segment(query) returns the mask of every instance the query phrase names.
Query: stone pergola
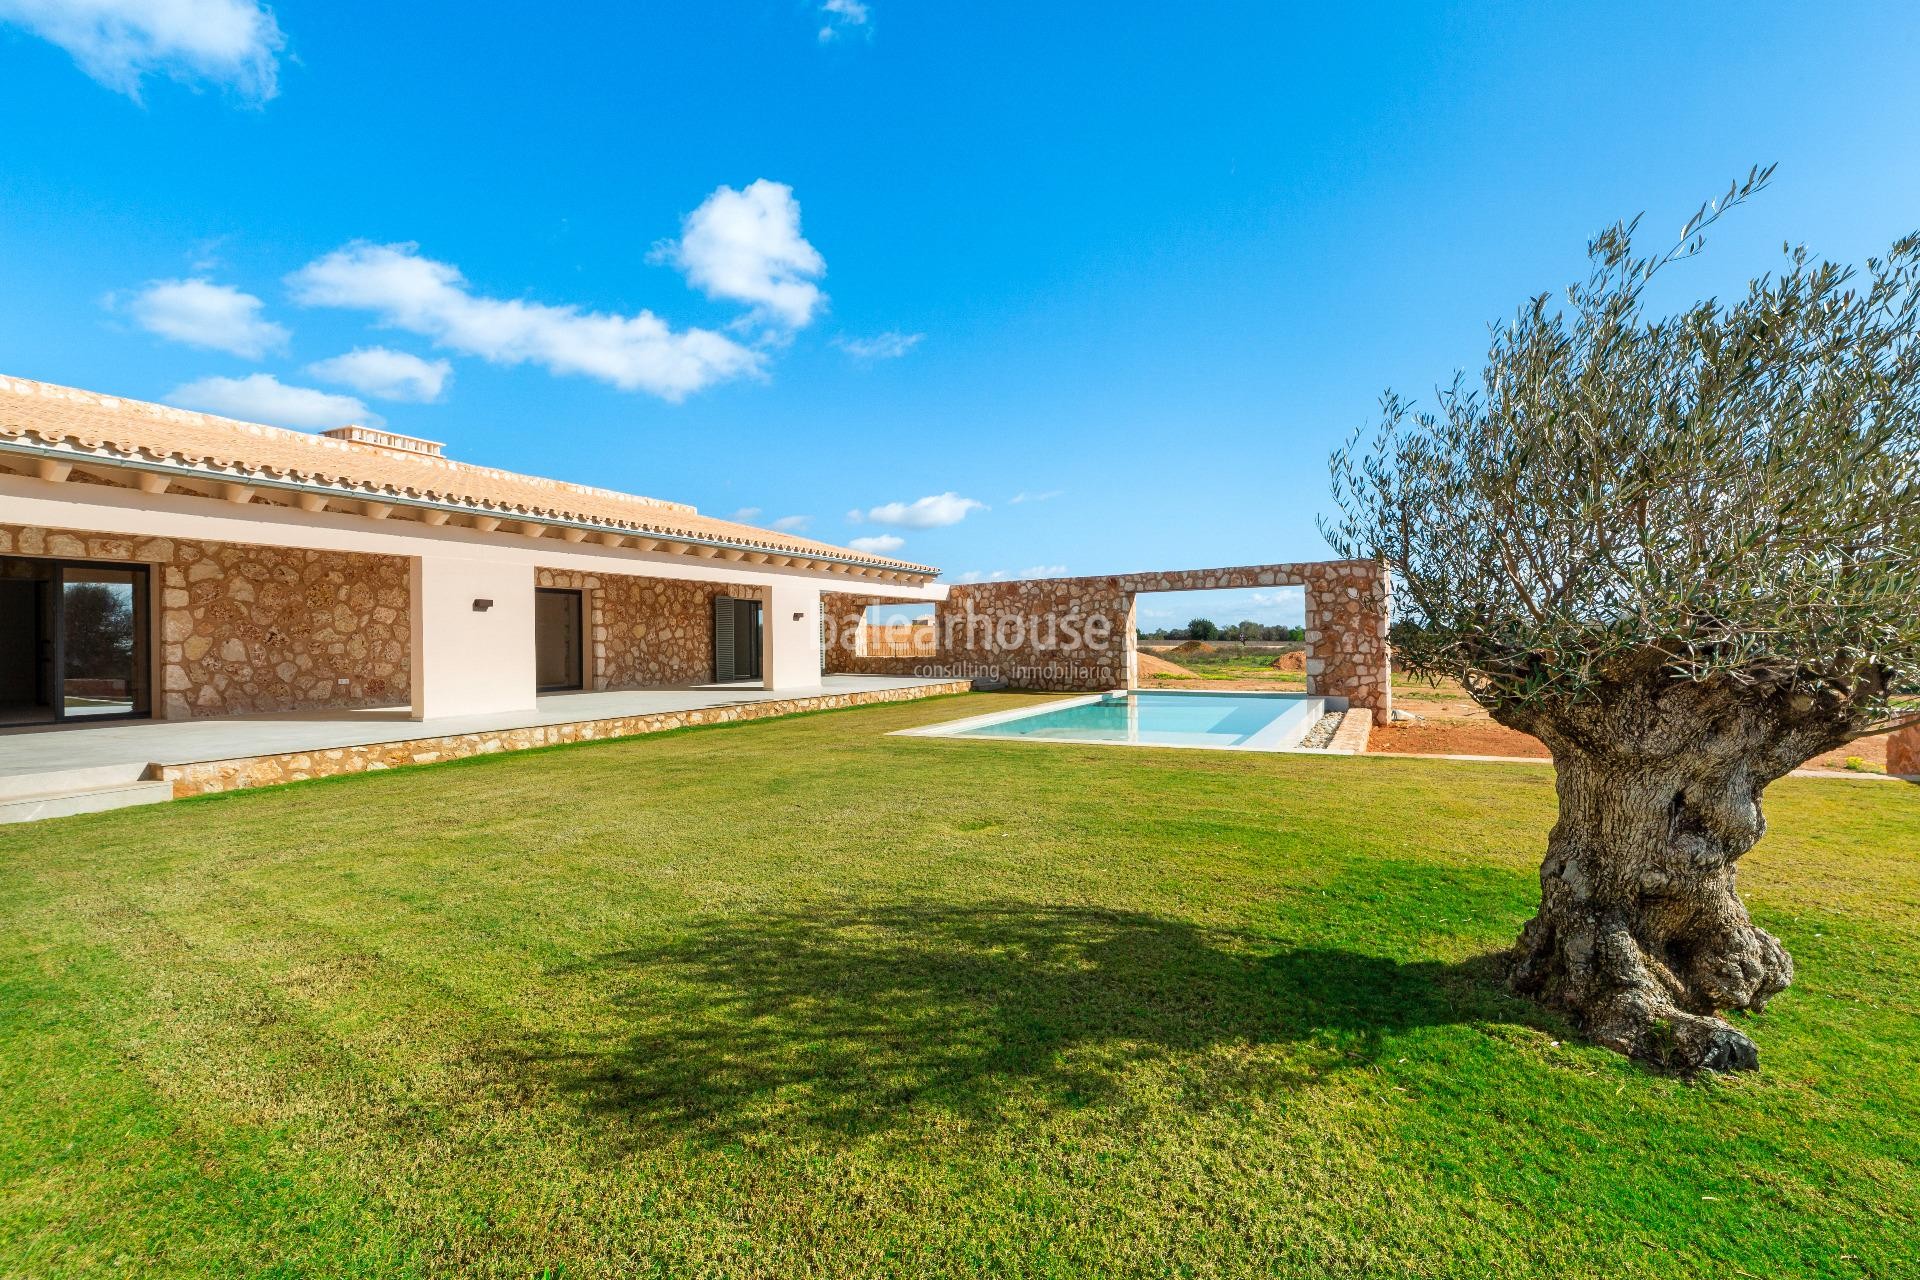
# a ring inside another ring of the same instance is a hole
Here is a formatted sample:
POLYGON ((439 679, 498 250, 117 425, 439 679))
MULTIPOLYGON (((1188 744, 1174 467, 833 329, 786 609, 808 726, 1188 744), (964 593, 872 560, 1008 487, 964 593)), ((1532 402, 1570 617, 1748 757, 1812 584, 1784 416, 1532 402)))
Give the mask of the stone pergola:
POLYGON ((1889 774, 1905 777, 1920 777, 1920 724, 1915 724, 1890 735, 1887 746, 1887 769, 1889 774))
POLYGON ((825 593, 821 604, 828 631, 827 670, 833 672, 957 677, 998 681, 1017 688, 1079 693, 1135 686, 1136 596, 1164 592, 1300 586, 1304 588, 1308 692, 1347 698, 1352 706, 1370 709, 1376 723, 1386 723, 1392 713, 1389 645, 1390 583, 1384 565, 1370 560, 1287 563, 1155 573, 1053 578, 956 585, 933 607, 936 652, 933 658, 877 658, 859 651, 865 611, 875 597, 825 593))

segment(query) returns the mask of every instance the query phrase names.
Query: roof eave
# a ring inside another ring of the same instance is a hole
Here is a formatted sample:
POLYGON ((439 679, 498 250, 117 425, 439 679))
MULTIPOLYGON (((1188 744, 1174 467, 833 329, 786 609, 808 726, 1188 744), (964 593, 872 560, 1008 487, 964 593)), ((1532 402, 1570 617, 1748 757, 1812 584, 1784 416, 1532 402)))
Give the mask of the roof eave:
POLYGON ((934 567, 849 554, 826 545, 802 548, 650 528, 638 522, 586 520, 556 513, 496 503, 450 501, 372 484, 318 483, 235 463, 217 465, 185 462, 150 454, 132 455, 119 451, 80 447, 67 442, 49 442, 37 436, 0 437, 0 452, 39 457, 54 457, 140 472, 232 480, 239 478, 259 488, 377 501, 410 508, 480 516, 504 516, 516 521, 594 533, 617 533, 665 542, 831 563, 926 579, 936 579, 940 571, 934 567))

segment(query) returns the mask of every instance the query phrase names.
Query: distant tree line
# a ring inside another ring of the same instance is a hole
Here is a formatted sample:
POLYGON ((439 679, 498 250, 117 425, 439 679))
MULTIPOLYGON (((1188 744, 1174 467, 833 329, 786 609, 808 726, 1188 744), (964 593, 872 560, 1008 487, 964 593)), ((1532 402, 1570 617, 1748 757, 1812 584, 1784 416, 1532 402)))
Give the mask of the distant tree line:
POLYGON ((1305 636, 1304 627, 1262 624, 1249 620, 1223 625, 1206 618, 1195 618, 1183 627, 1139 631, 1139 639, 1147 641, 1184 641, 1188 640, 1241 642, 1250 641, 1285 642, 1304 642, 1305 636))
POLYGON ((124 675, 132 668, 134 627, 130 589, 97 583, 69 583, 65 589, 63 599, 65 626, 65 674, 74 677, 107 677, 124 675))

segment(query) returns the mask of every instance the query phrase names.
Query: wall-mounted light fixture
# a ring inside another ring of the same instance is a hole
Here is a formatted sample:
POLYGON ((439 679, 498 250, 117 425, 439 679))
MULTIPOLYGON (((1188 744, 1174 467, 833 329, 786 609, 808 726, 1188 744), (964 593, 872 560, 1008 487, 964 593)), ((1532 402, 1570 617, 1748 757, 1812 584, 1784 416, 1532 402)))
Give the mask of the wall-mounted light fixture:
POLYGON ((494 603, 492 599, 480 598, 476 598, 473 602, 472 607, 474 612, 486 612, 490 610, 494 603))
POLYGON ((804 621, 804 612, 796 612, 792 615, 793 621, 804 621))

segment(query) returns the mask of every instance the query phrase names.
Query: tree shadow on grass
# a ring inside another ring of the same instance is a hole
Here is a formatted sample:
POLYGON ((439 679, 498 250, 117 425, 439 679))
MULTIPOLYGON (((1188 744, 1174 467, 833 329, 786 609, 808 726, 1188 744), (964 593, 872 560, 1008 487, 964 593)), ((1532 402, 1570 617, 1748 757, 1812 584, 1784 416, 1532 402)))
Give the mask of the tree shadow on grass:
POLYGON ((1379 1057, 1388 1038, 1412 1028, 1460 1023, 1552 1024, 1531 1005, 1504 994, 1497 954, 1458 964, 1395 961, 1331 947, 1274 950, 1270 940, 1127 911, 1045 905, 909 903, 877 907, 729 917, 575 968, 615 1003, 626 1029, 605 1047, 536 1050, 519 1056, 518 1069, 536 1071, 595 1116, 597 1129, 618 1118, 628 1142, 693 1137, 729 1143, 753 1133, 852 1139, 935 1113, 964 1122, 995 1123, 1043 1106, 1069 1108, 1116 1102, 1125 1081, 1159 1064, 1174 1104, 1206 1109, 1301 1087, 1379 1057))

